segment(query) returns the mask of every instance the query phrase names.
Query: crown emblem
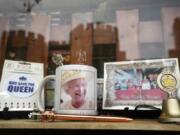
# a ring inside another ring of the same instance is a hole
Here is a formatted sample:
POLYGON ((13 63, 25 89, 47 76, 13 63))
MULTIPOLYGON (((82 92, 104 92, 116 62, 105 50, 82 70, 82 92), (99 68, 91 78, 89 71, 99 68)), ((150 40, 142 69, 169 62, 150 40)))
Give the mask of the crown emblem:
POLYGON ((162 85, 166 88, 172 88, 176 87, 176 82, 177 82, 175 78, 175 77, 170 74, 164 74, 161 79, 161 81, 162 85))
POLYGON ((178 89, 179 85, 179 83, 177 79, 178 79, 178 76, 172 72, 167 70, 166 70, 162 72, 161 72, 158 77, 157 79, 157 83, 158 85, 161 89, 162 90, 169 93, 172 93, 178 89))
POLYGON ((23 76, 18 78, 20 79, 18 80, 25 81, 27 80, 27 78, 23 76))

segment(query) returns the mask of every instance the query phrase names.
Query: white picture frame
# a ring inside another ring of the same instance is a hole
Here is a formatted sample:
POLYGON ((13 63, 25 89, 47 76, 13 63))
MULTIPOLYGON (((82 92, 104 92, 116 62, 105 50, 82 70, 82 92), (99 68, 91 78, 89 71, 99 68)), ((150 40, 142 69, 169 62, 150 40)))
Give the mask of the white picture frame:
POLYGON ((178 59, 176 58, 169 58, 165 59, 161 59, 143 60, 132 61, 112 62, 104 63, 104 76, 103 97, 103 109, 108 110, 119 110, 127 108, 130 110, 134 110, 138 105, 148 105, 159 108, 161 109, 162 105, 162 100, 166 98, 167 97, 167 93, 163 92, 158 86, 156 81, 157 75, 163 71, 163 70, 167 69, 173 72, 174 73, 179 75, 179 70, 178 59), (152 76, 154 76, 154 80, 152 80, 152 76))

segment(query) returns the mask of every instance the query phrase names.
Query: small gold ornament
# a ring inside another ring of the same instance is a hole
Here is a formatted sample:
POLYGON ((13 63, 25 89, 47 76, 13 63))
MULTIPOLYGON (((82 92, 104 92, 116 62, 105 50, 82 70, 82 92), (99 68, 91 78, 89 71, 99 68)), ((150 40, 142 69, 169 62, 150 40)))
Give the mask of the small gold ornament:
POLYGON ((173 72, 169 71, 165 71, 161 73, 160 73, 157 79, 157 83, 161 89, 162 90, 168 93, 170 97, 172 96, 174 92, 178 89, 179 85, 179 82, 177 81, 177 77, 173 72))
POLYGON ((54 64, 58 66, 62 66, 63 64, 63 60, 64 60, 62 55, 60 54, 53 53, 53 54, 52 58, 51 58, 54 64))

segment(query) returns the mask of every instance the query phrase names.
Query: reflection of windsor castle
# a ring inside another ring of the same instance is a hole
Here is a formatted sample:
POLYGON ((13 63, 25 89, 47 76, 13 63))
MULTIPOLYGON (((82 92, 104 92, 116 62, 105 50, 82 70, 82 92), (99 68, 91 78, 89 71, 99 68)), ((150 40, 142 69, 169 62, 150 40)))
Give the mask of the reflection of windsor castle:
MULTIPOLYGON (((39 62, 44 63, 45 67, 45 74, 52 74, 57 66, 59 62, 52 61, 52 57, 58 60, 59 58, 59 54, 63 56, 63 64, 84 64, 91 65, 95 66, 98 70, 98 77, 103 77, 103 66, 104 62, 119 61, 131 59, 129 55, 137 55, 137 48, 139 48, 137 43, 135 50, 134 40, 132 44, 128 40, 125 43, 125 39, 130 39, 132 37, 127 38, 122 28, 119 16, 121 12, 117 12, 116 21, 118 21, 116 25, 101 23, 92 24, 92 23, 71 25, 71 24, 66 25, 50 26, 48 25, 49 19, 47 15, 43 15, 39 14, 32 16, 32 21, 28 26, 20 27, 19 25, 15 26, 14 24, 8 23, 10 18, 12 22, 12 17, 2 16, 0 18, 0 31, 1 35, 0 42, 0 74, 1 74, 3 63, 5 59, 20 60, 24 60, 32 62, 39 62), (126 45, 124 44, 129 43, 126 45)), ((179 34, 180 19, 176 17, 173 21, 173 30, 175 45, 174 49, 168 50, 168 57, 179 57, 179 34)), ((133 30, 137 27, 126 26, 133 30)), ((134 57, 133 59, 140 58, 138 57, 134 57)), ((147 51, 150 53, 152 51, 147 51)), ((130 31, 126 31, 129 33, 130 31)))
MULTIPOLYGON (((46 35, 42 34, 38 34, 31 32, 23 30, 14 31, 14 30, 10 31, 6 31, 2 32, 0 50, 0 71, 2 70, 2 66, 5 59, 20 60, 35 62, 39 62, 44 63, 45 67, 45 74, 52 74, 58 65, 59 54, 63 56, 63 64, 83 64, 92 65, 98 68, 99 72, 98 76, 103 76, 103 64, 104 62, 120 60, 125 60, 125 52, 121 52, 118 44, 117 35, 117 31, 116 27, 113 27, 109 25, 100 24, 96 24, 96 29, 93 24, 87 24, 87 27, 84 27, 84 25, 79 25, 73 29, 70 33, 70 39, 69 43, 64 41, 60 42, 51 40, 47 42, 46 39, 46 35), (57 60, 55 61, 52 60, 57 60)), ((35 25, 41 25, 40 23, 35 25)))

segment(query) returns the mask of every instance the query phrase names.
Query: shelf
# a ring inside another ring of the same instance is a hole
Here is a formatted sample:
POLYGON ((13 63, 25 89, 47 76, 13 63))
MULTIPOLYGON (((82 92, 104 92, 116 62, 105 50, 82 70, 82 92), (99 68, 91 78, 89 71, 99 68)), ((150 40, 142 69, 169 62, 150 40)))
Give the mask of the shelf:
POLYGON ((162 124, 157 121, 159 120, 153 120, 145 119, 139 120, 141 119, 130 121, 132 122, 118 122, 120 123, 114 122, 76 122, 68 121, 48 122, 41 122, 23 119, 19 119, 17 120, 0 120, 0 129, 46 129, 73 130, 98 130, 125 131, 125 130, 132 131, 160 131, 164 132, 165 131, 176 132, 180 132, 180 128, 178 124, 162 124))

